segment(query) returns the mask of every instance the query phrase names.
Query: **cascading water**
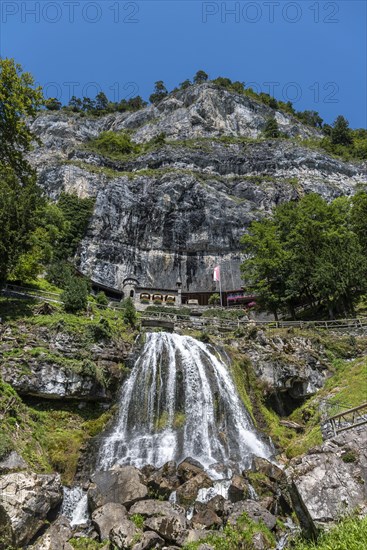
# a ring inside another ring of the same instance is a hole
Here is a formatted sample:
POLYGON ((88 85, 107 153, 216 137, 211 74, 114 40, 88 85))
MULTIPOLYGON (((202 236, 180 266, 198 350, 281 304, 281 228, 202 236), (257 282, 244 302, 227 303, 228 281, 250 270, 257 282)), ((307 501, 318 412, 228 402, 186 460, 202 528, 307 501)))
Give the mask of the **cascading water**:
POLYGON ((103 470, 118 464, 132 464, 139 467, 149 464, 159 467, 170 460, 180 461, 189 456, 199 461, 208 470, 217 463, 226 464, 235 463, 241 468, 249 467, 252 456, 269 457, 272 451, 260 438, 253 425, 251 418, 239 397, 226 365, 204 344, 190 337, 164 333, 149 333, 143 350, 121 392, 119 415, 114 429, 101 446, 97 466, 103 470))

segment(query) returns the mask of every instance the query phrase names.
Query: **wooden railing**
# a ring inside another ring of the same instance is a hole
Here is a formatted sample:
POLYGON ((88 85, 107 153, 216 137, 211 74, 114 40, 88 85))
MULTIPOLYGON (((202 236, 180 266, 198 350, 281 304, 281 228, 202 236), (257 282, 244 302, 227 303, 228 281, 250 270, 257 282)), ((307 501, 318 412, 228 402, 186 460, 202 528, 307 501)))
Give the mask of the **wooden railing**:
MULTIPOLYGON (((263 321, 244 319, 232 319, 215 317, 193 316, 178 313, 174 311, 158 312, 144 311, 139 314, 142 319, 153 320, 165 320, 198 328, 204 328, 208 326, 214 326, 219 328, 224 331, 232 331, 242 327, 254 326, 272 329, 281 328, 308 328, 334 330, 367 327, 367 317, 361 317, 349 319, 324 320, 306 321, 263 321)), ((32 298, 45 301, 52 303, 62 303, 60 293, 45 291, 29 287, 7 284, 2 291, 4 294, 32 298)), ((122 306, 118 303, 110 304, 107 306, 101 305, 95 302, 89 302, 87 305, 103 309, 121 310, 122 306)))
POLYGON ((367 402, 359 406, 349 409, 328 418, 326 421, 331 427, 333 436, 335 436, 340 433, 347 430, 360 426, 367 424, 367 402))

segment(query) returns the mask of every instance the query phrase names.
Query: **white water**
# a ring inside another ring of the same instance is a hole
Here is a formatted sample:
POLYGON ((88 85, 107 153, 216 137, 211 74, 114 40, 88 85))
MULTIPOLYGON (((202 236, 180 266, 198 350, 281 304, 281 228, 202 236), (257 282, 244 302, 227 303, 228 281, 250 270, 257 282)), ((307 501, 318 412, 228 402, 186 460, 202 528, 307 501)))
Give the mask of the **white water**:
POLYGON ((98 460, 100 469, 104 470, 116 464, 132 464, 139 467, 149 464, 159 467, 170 460, 180 461, 187 457, 195 458, 208 470, 217 463, 228 464, 232 462, 240 468, 249 468, 252 456, 269 457, 272 451, 260 438, 253 425, 252 421, 237 392, 226 365, 204 344, 190 337, 164 333, 149 333, 143 350, 121 392, 119 415, 114 429, 101 446, 98 460))
POLYGON ((62 507, 61 514, 68 518, 70 521, 71 526, 85 525, 88 523, 89 519, 87 495, 79 486, 76 486, 71 488, 64 488, 64 495, 62 507))

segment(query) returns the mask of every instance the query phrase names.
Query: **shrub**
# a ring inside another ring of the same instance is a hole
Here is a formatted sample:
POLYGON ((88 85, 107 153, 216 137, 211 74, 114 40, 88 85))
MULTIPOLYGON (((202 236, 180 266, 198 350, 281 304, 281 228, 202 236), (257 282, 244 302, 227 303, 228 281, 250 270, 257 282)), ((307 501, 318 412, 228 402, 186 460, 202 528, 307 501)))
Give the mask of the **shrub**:
POLYGON ((211 305, 219 305, 220 303, 220 295, 217 293, 213 293, 209 298, 208 303, 211 305))
POLYGON ((89 142, 88 147, 93 150, 104 155, 118 158, 124 155, 127 155, 135 151, 136 145, 131 141, 130 136, 125 133, 118 133, 111 131, 106 132, 102 132, 99 137, 89 142))
POLYGON ((98 292, 95 298, 96 298, 96 302, 100 305, 107 306, 109 302, 108 299, 103 291, 99 291, 101 292, 98 292))
POLYGON ((123 316, 124 322, 134 328, 136 323, 137 318, 136 315, 136 310, 133 302, 131 298, 128 298, 123 301, 123 316))
POLYGON ((112 333, 110 325, 107 319, 101 317, 99 323, 89 325, 88 329, 90 332, 92 339, 97 342, 101 340, 108 340, 112 337, 112 333))
POLYGON ((76 277, 71 277, 67 283, 67 285, 61 296, 65 311, 69 313, 75 313, 86 310, 88 301, 88 282, 84 279, 76 277))
POLYGON ((280 135, 278 124, 275 118, 269 118, 267 121, 263 131, 264 136, 267 138, 278 138, 280 135))

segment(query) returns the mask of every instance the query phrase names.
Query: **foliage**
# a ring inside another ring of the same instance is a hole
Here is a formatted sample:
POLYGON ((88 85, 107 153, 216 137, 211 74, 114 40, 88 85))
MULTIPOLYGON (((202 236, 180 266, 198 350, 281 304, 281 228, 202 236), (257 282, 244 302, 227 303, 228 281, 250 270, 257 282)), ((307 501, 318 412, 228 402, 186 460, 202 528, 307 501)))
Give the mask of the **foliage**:
POLYGON ((0 138, 1 142, 0 157, 0 225, 1 229, 0 242, 0 285, 5 281, 9 273, 15 266, 20 256, 28 251, 30 247, 29 239, 32 232, 37 226, 42 202, 40 190, 36 184, 36 176, 26 157, 32 147, 32 142, 35 138, 26 122, 27 117, 34 116, 42 104, 43 98, 40 88, 35 88, 32 76, 28 73, 23 73, 21 66, 16 64, 13 59, 0 59, 0 138))
POLYGON ((279 127, 277 122, 275 118, 269 118, 266 123, 263 131, 264 137, 269 138, 278 138, 280 135, 279 127))
POLYGON ((165 98, 168 94, 168 92, 166 87, 163 81, 159 81, 155 82, 154 92, 150 95, 149 99, 151 103, 156 104, 157 104, 165 98))
POLYGON ((352 213, 354 208, 365 209, 365 199, 364 194, 359 195, 357 200, 339 198, 328 204, 318 194, 309 194, 297 203, 288 203, 276 207, 273 220, 265 219, 251 224, 249 232, 241 239, 248 256, 242 266, 243 276, 248 290, 258 296, 257 301, 262 308, 272 312, 276 316, 278 311, 288 311, 294 318, 296 305, 308 304, 312 307, 317 303, 327 309, 330 315, 341 314, 346 316, 354 313, 354 304, 366 287, 367 262, 363 249, 365 242, 359 237, 364 235, 367 227, 366 218, 363 222, 352 213))
POLYGON ((220 295, 217 293, 213 293, 209 298, 208 303, 211 305, 219 305, 220 303, 220 295))
POLYGON ((34 80, 30 73, 23 72, 21 66, 10 59, 0 59, 0 139, 1 143, 0 156, 0 164, 11 168, 15 176, 21 180, 28 179, 32 171, 25 155, 30 151, 34 137, 26 122, 26 118, 34 116, 44 101, 40 87, 34 87, 34 80))
POLYGON ((61 295, 61 299, 64 305, 65 311, 69 313, 75 313, 86 310, 88 301, 88 282, 84 278, 72 276, 67 282, 65 289, 61 295))
POLYGON ((62 105, 60 101, 53 97, 46 100, 45 101, 45 107, 49 110, 53 111, 57 111, 61 109, 62 105))
POLYGON ((131 140, 129 135, 125 133, 118 133, 111 131, 103 132, 95 139, 88 143, 89 148, 109 157, 119 159, 121 155, 125 155, 129 154, 135 150, 135 144, 131 140))
POLYGON ((322 533, 316 542, 304 541, 300 540, 294 545, 294 550, 360 550, 365 547, 367 536, 367 517, 361 519, 352 516, 342 520, 333 528, 330 531, 322 533))
POLYGON ((205 542, 215 550, 237 550, 240 548, 243 550, 253 550, 255 546, 252 538, 258 533, 262 533, 268 548, 275 548, 275 540, 273 535, 265 525, 261 522, 258 523, 250 519, 246 514, 242 514, 235 525, 229 523, 224 527, 223 534, 211 534, 203 537, 203 540, 185 545, 183 550, 197 550, 205 542))
POLYGON ((136 310, 133 302, 131 298, 129 297, 123 301, 123 318, 125 323, 133 328, 135 327, 137 319, 136 310))
POLYGON ((103 291, 101 291, 97 293, 96 298, 96 302, 100 305, 107 306, 109 302, 109 301, 106 295, 103 291))
POLYGON ((69 544, 76 550, 98 550, 103 548, 107 548, 105 542, 100 543, 97 541, 90 538, 82 537, 76 537, 78 538, 73 538, 68 541, 69 544))
POLYGON ((144 521, 144 517, 140 514, 133 514, 130 518, 130 520, 134 523, 137 528, 142 529, 143 529, 144 521))
POLYGON ((57 248, 55 252, 55 256, 60 259, 66 259, 74 255, 81 240, 85 235, 94 206, 94 198, 80 198, 75 194, 61 193, 57 205, 63 215, 65 222, 63 230, 57 243, 57 248))
POLYGON ((194 84, 201 84, 207 81, 208 79, 208 75, 205 71, 201 70, 198 70, 193 79, 194 84))

